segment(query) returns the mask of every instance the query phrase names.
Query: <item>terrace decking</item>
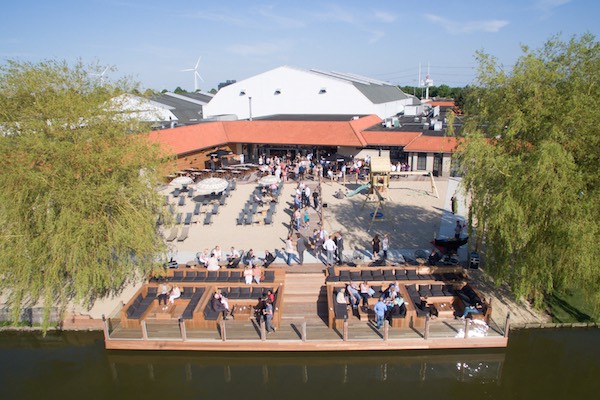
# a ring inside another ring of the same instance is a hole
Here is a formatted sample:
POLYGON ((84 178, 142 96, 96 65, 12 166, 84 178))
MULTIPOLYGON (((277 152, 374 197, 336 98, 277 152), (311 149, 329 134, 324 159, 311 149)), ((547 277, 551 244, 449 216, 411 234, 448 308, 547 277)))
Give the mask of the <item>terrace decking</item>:
MULTIPOLYGON (((195 287, 194 293, 203 292, 192 306, 192 317, 183 318, 185 309, 190 307, 190 294, 177 301, 169 310, 158 310, 156 301, 141 313, 137 312, 138 319, 133 321, 128 318, 128 309, 141 294, 138 305, 144 301, 158 284, 150 283, 142 288, 130 301, 105 321, 105 345, 107 349, 142 350, 253 351, 340 351, 507 347, 506 327, 500 328, 491 319, 488 326, 474 321, 440 317, 435 319, 417 315, 404 286, 401 291, 408 304, 406 322, 395 326, 386 326, 379 331, 368 317, 359 319, 351 314, 344 320, 335 322, 332 306, 333 288, 345 286, 344 281, 328 279, 321 271, 321 266, 306 265, 303 272, 288 273, 282 268, 268 268, 274 275, 273 281, 250 286, 235 281, 239 269, 220 271, 227 272, 227 281, 203 281, 195 273, 185 280, 192 269, 168 271, 172 278, 179 279, 179 287, 195 287), (256 297, 236 296, 242 289, 259 288, 273 288, 277 292, 273 322, 278 331, 267 335, 248 307, 254 307, 259 301, 256 297), (203 313, 209 297, 217 288, 232 290, 231 305, 242 307, 233 320, 204 320, 203 313)), ((422 277, 416 282, 421 285, 448 284, 440 270, 418 270, 422 277)), ((338 277, 345 270, 360 274, 364 270, 380 270, 383 277, 385 268, 362 268, 336 267, 334 272, 338 277)), ((395 267, 394 273, 411 270, 417 272, 415 267, 395 267)), ((373 285, 387 283, 383 280, 371 281, 373 285)), ((379 273, 371 273, 371 277, 379 277, 379 273)), ((415 284, 407 279, 403 284, 415 284)), ((385 276, 390 277, 390 272, 385 272, 385 276)))

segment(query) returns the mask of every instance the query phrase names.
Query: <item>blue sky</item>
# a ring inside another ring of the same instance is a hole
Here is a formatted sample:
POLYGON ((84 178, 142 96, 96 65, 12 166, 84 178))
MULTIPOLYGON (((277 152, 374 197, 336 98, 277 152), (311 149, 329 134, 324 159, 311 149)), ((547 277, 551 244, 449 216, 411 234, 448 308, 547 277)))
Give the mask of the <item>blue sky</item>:
POLYGON ((113 66, 117 69, 106 74, 111 80, 126 75, 131 76, 145 88, 172 90, 178 86, 192 91, 194 83, 192 72, 181 72, 182 68, 193 68, 200 55, 201 89, 207 91, 228 79, 240 80, 282 65, 355 73, 402 85, 416 85, 419 63, 423 64, 423 75, 429 62, 431 77, 436 85, 464 86, 473 80, 475 73, 474 51, 482 50, 497 57, 503 64, 512 65, 521 53, 520 44, 538 48, 553 35, 560 33, 564 39, 587 32, 599 35, 600 2, 593 0, 467 0, 419 1, 385 0, 282 1, 260 2, 233 0, 227 1, 155 0, 66 0, 44 1, 19 0, 3 3, 0 30, 0 62, 10 59, 33 61, 52 58, 73 61, 79 58, 86 62, 113 66))

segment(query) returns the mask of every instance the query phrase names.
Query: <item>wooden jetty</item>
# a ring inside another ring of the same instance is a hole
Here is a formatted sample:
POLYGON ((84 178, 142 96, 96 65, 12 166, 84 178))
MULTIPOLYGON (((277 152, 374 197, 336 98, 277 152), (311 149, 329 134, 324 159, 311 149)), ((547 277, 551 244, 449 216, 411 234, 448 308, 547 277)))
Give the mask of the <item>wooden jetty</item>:
POLYGON ((456 308, 454 314, 461 313, 461 301, 457 293, 444 293, 447 297, 421 295, 417 292, 418 300, 414 299, 414 291, 450 289, 466 284, 460 280, 460 267, 453 270, 414 266, 374 267, 337 267, 323 270, 323 264, 291 268, 275 267, 269 268, 270 278, 260 284, 247 285, 238 280, 240 270, 228 270, 207 281, 194 272, 203 272, 183 267, 168 272, 169 282, 184 288, 189 293, 168 307, 158 306, 155 296, 159 282, 148 282, 128 303, 121 306, 104 320, 105 348, 113 350, 171 350, 241 352, 267 351, 272 352, 297 352, 441 349, 500 348, 507 346, 509 326, 508 316, 503 327, 497 326, 491 318, 491 304, 486 304, 486 314, 462 320, 441 312, 436 319, 419 312, 417 302, 428 298, 446 302, 456 308), (372 313, 345 307, 346 313, 340 316, 334 304, 334 293, 345 286, 347 276, 363 278, 366 274, 368 270, 369 284, 382 290, 393 281, 401 288, 400 292, 406 300, 406 311, 402 320, 387 322, 381 329, 377 329, 372 313), (267 334, 262 318, 256 319, 253 310, 260 300, 256 293, 272 289, 276 295, 273 323, 277 330, 267 334), (228 291, 230 304, 233 309, 233 319, 223 320, 219 315, 213 318, 207 314, 210 296, 218 289, 228 291), (245 289, 250 289, 250 297, 244 297, 245 289), (486 323, 476 321, 477 317, 484 319, 486 323))

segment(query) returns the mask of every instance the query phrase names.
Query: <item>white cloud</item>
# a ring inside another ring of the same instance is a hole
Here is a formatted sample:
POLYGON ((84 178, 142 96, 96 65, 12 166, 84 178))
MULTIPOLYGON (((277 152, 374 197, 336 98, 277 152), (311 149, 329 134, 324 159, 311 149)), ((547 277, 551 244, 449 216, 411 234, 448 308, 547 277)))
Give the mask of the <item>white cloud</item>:
POLYGON ((275 43, 263 42, 265 43, 247 44, 235 44, 228 47, 227 50, 232 53, 244 56, 263 56, 278 53, 282 51, 290 48, 292 46, 281 43, 275 43))
POLYGON ((391 23, 397 20, 397 16, 388 12, 384 11, 375 11, 374 14, 374 18, 379 21, 385 23, 391 23))
POLYGON ((453 20, 450 20, 440 16, 432 14, 425 14, 425 18, 431 22, 440 26, 449 33, 454 35, 471 33, 474 32, 489 32, 493 33, 497 32, 504 27, 509 24, 509 21, 496 19, 492 20, 457 21, 453 20))
POLYGON ((556 8, 569 3, 573 0, 539 0, 534 4, 534 8, 541 12, 541 17, 546 18, 550 16, 554 10, 556 8))
POLYGON ((299 18, 288 17, 276 14, 273 11, 274 6, 265 6, 258 9, 258 14, 265 18, 272 23, 279 27, 286 28, 301 28, 305 27, 306 23, 299 18))

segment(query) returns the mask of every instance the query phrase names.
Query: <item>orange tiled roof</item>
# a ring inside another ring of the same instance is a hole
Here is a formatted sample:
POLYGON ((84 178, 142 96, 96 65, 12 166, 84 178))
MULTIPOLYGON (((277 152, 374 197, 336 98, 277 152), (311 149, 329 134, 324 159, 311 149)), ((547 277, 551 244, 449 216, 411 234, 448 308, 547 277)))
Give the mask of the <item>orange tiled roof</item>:
POLYGON ((419 152, 454 152, 457 146, 458 142, 457 138, 453 137, 431 136, 421 135, 404 147, 404 151, 419 152))
POLYGON ((179 155, 228 143, 229 141, 225 133, 223 126, 223 122, 210 122, 201 124, 180 127, 169 129, 153 131, 149 133, 149 139, 162 145, 164 150, 172 152, 179 155))
POLYGON ((431 101, 430 103, 432 107, 438 106, 443 107, 453 107, 455 106, 455 102, 451 100, 448 100, 444 101, 431 101))
POLYGON ((405 146, 407 145, 420 135, 423 133, 421 132, 409 132, 399 131, 388 130, 384 131, 363 131, 362 134, 368 145, 397 146, 405 146))

